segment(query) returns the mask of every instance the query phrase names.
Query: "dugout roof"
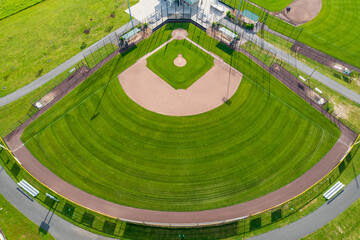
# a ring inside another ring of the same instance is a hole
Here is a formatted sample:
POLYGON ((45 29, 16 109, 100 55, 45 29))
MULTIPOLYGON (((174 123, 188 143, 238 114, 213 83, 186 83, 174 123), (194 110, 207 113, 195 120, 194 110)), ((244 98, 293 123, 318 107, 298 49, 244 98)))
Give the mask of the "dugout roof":
POLYGON ((139 32, 140 32, 140 29, 139 28, 135 28, 133 29, 122 36, 123 39, 128 40, 132 38, 134 36, 139 32))
POLYGON ((259 19, 260 17, 254 13, 246 9, 246 11, 245 9, 242 13, 242 17, 243 16, 247 18, 256 23, 259 19))
POLYGON ((218 30, 220 31, 228 36, 232 39, 235 39, 237 36, 238 35, 229 30, 223 27, 222 27, 218 30))

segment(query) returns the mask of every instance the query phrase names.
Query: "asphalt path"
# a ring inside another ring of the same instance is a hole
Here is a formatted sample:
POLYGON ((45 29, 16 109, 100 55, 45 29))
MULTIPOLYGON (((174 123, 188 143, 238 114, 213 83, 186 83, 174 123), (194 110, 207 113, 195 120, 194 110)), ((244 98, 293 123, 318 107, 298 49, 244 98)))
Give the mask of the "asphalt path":
MULTIPOLYGON (((39 226, 49 226, 48 232, 58 240, 66 240, 70 239, 85 240, 107 240, 112 238, 103 237, 87 231, 76 226, 66 221, 44 207, 37 202, 33 200, 20 190, 15 182, 10 177, 0 165, 0 192, 8 201, 28 218, 39 226)), ((318 209, 306 216, 295 222, 275 230, 250 238, 252 240, 276 240, 283 239, 292 240, 299 239, 308 235, 321 228, 339 215, 360 197, 360 174, 352 182, 345 187, 341 193, 332 200, 324 204, 318 209)))
POLYGON ((281 239, 294 240, 302 238, 314 232, 327 224, 338 216, 344 211, 353 203, 360 198, 360 175, 358 175, 352 182, 345 187, 343 191, 339 193, 336 197, 322 205, 321 207, 308 215, 295 222, 275 230, 250 238, 252 240, 279 240, 281 239))
POLYGON ((67 240, 71 239, 82 240, 108 240, 114 238, 109 238, 98 235, 85 230, 74 225, 53 213, 31 198, 24 193, 18 186, 10 177, 0 165, 0 193, 16 208, 24 215, 32 221, 39 226, 43 226, 44 229, 48 227, 48 231, 56 240, 67 240))
MULTIPOLYGON (((128 23, 119 28, 92 45, 57 67, 39 78, 27 85, 21 88, 16 91, 5 96, 0 99, 0 107, 4 106, 24 96, 45 84, 63 72, 70 68, 76 64, 84 58, 84 54, 88 53, 90 49, 92 49, 99 44, 107 44, 112 42, 110 41, 116 39, 115 34, 119 35, 128 30, 132 28, 131 22, 128 23)), ((140 23, 138 20, 134 19, 134 26, 140 23)))
POLYGON ((263 48, 289 64, 295 67, 304 73, 304 77, 306 80, 311 73, 313 78, 327 86, 337 92, 351 100, 359 104, 360 104, 360 95, 357 93, 345 87, 337 82, 322 74, 316 71, 308 66, 302 62, 291 56, 285 52, 271 44, 259 37, 251 31, 247 31, 239 27, 225 19, 221 19, 221 23, 225 25, 229 28, 238 33, 240 37, 257 45, 263 48))

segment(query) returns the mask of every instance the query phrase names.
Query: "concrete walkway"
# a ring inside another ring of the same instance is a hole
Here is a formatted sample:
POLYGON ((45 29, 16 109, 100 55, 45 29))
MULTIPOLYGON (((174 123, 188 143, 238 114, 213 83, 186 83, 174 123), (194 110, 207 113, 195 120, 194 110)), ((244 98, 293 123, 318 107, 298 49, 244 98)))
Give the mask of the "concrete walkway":
MULTIPOLYGON (((289 64, 295 67, 306 74, 303 77, 307 78, 314 70, 302 62, 293 57, 276 47, 262 39, 255 34, 251 32, 247 31, 232 23, 222 18, 221 23, 225 25, 229 28, 238 33, 240 37, 252 42, 268 51, 289 64)), ((312 76, 313 78, 329 87, 330 88, 351 100, 359 104, 360 104, 360 95, 349 89, 340 84, 326 76, 316 71, 312 76)))
MULTIPOLYGON (((4 97, 0 98, 0 107, 4 106, 24 96, 48 82, 60 74, 73 66, 83 59, 84 54, 89 52, 90 49, 101 43, 106 43, 104 44, 110 43, 111 39, 115 41, 115 35, 118 34, 118 35, 132 28, 131 22, 128 23, 106 36, 102 39, 92 45, 57 67, 34 81, 20 89, 4 97)), ((134 19, 134 25, 140 24, 138 20, 134 19)))
POLYGON ((74 225, 66 221, 41 205, 37 202, 26 196, 19 190, 17 185, 10 177, 0 165, 0 193, 16 208, 24 215, 32 221, 38 226, 46 224, 50 227, 48 231, 56 240, 67 240, 71 239, 82 240, 101 240, 114 239, 105 237, 89 232, 74 225))
POLYGON ((336 197, 333 201, 329 201, 321 206, 321 207, 310 214, 293 223, 280 228, 255 237, 249 239, 256 240, 277 240, 281 239, 294 240, 302 238, 314 232, 324 226, 338 216, 344 211, 353 203, 360 198, 360 175, 358 175, 350 184, 346 186, 341 194, 336 197))

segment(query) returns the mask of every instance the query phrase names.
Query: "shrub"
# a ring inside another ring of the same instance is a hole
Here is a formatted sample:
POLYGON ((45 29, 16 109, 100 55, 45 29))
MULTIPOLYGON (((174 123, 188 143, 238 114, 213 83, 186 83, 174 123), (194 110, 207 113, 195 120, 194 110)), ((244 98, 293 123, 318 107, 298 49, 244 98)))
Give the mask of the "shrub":
POLYGON ((81 50, 85 49, 87 45, 85 42, 82 42, 81 46, 80 47, 81 50))
POLYGON ((111 25, 107 27, 106 26, 105 32, 106 32, 110 33, 112 30, 114 26, 115 25, 111 25))

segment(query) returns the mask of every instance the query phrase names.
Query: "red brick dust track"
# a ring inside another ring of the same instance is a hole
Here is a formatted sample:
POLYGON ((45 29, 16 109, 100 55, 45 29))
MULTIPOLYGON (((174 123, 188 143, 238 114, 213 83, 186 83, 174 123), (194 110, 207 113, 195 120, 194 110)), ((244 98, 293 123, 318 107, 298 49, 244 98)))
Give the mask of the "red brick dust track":
POLYGON ((279 13, 275 13, 277 16, 286 21, 289 22, 294 25, 300 25, 308 22, 312 20, 320 13, 322 6, 322 0, 295 0, 290 4, 287 6, 291 8, 291 10, 287 12, 286 8, 279 13))
MULTIPOLYGON (((355 139, 350 133, 344 130, 339 139, 333 147, 317 164, 304 174, 297 179, 285 186, 275 191, 256 199, 246 202, 223 208, 200 211, 186 212, 176 212, 156 211, 129 207, 116 204, 102 199, 85 192, 71 185, 58 177, 40 163, 23 144, 20 138, 25 128, 47 109, 44 108, 4 139, 15 155, 26 169, 39 181, 54 191, 66 198, 82 206, 97 212, 127 221, 143 222, 148 224, 161 225, 190 225, 218 223, 228 220, 233 220, 255 214, 281 204, 303 192, 325 176, 333 169, 346 154, 350 146, 355 139)), ((56 103, 53 102, 45 107, 47 108, 56 103)))

